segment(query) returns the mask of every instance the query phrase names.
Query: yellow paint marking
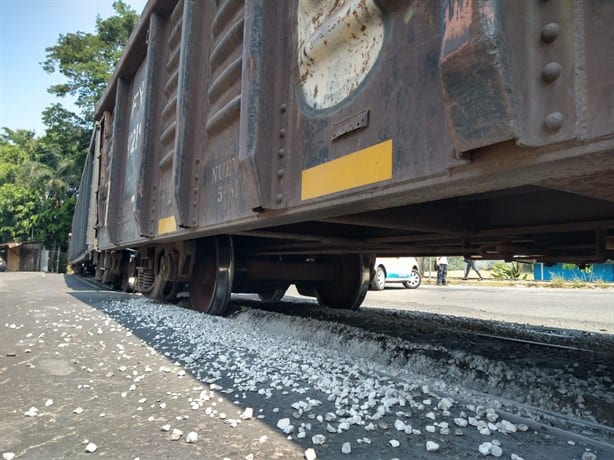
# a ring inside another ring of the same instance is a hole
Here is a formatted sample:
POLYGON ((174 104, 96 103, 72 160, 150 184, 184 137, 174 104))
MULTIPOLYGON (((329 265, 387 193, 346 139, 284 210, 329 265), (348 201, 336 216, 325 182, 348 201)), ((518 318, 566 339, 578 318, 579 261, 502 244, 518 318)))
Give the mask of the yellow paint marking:
POLYGON ((392 139, 386 141, 322 164, 302 171, 302 179, 301 200, 305 200, 387 180, 392 178, 392 139))
POLYGON ((170 216, 170 217, 163 218, 158 221, 158 234, 161 234, 173 232, 177 230, 177 227, 176 222, 174 216, 170 216))

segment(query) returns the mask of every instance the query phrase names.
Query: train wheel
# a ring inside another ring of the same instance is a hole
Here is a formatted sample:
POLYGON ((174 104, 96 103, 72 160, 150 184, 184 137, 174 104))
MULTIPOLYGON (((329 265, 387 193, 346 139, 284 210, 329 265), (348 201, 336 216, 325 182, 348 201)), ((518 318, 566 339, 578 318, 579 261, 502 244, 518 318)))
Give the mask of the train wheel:
POLYGON ((157 277, 150 291, 145 293, 146 296, 153 299, 172 303, 176 300, 176 296, 178 291, 178 287, 176 282, 168 281, 157 277))
POLYGON ((177 283, 163 279, 157 275, 150 291, 145 294, 150 298, 167 302, 173 302, 176 300, 177 288, 177 283))
POLYGON ((175 302, 178 289, 178 282, 168 280, 173 270, 173 260, 168 253, 161 253, 159 256, 157 271, 154 276, 154 281, 150 291, 146 295, 151 298, 168 302, 175 302))
POLYGON ((113 275, 111 275, 111 271, 109 267, 105 267, 104 271, 102 273, 101 282, 104 284, 111 284, 114 288, 116 285, 115 279, 117 277, 113 275))
POLYGON ((316 290, 317 298, 320 305, 338 309, 357 310, 360 306, 364 299, 368 290, 370 279, 370 269, 368 258, 361 255, 351 254, 353 255, 331 256, 326 256, 320 260, 332 263, 335 273, 335 278, 333 281, 317 285, 316 290))
POLYGON ((192 308, 202 312, 214 315, 222 315, 226 312, 230 297, 234 273, 234 257, 232 240, 230 236, 219 236, 202 240, 198 243, 192 276, 189 289, 192 308))
POLYGON ((295 285, 299 294, 303 296, 312 297, 317 297, 316 291, 314 286, 310 284, 302 284, 300 283, 295 285))
POLYGON ((267 290, 263 290, 258 293, 259 299, 263 302, 269 303, 278 302, 282 299, 286 292, 289 286, 285 285, 287 286, 275 289, 272 288, 267 290))
POLYGON ((166 281, 160 293, 160 297, 167 302, 175 302, 177 297, 179 283, 171 281, 166 281))
POLYGON ((122 257, 120 264, 120 273, 118 276, 118 280, 116 288, 124 292, 129 292, 131 289, 130 282, 130 278, 135 276, 136 270, 136 263, 135 259, 131 258, 129 253, 124 253, 122 257))

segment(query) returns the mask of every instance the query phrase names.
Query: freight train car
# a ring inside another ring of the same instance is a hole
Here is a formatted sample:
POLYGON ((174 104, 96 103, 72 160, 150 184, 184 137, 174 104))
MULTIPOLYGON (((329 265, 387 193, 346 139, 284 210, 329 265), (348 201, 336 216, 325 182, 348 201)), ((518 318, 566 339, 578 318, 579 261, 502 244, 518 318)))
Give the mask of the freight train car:
POLYGON ((96 125, 76 214, 71 251, 73 265, 93 266, 99 279, 121 286, 133 275, 137 291, 172 301, 179 287, 188 285, 194 308, 214 314, 224 314, 231 292, 255 292, 265 299, 279 299, 290 283, 328 307, 357 309, 365 296, 376 256, 460 255, 494 259, 589 263, 614 257, 614 2, 591 0, 566 1, 428 0, 249 0, 150 0, 96 109, 96 125))

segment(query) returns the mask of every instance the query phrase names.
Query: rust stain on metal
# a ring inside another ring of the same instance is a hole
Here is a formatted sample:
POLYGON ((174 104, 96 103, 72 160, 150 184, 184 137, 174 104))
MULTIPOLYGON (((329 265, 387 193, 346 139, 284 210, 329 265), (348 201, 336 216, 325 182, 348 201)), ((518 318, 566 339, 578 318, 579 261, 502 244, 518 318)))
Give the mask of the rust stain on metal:
POLYGON ((455 40, 459 39, 463 36, 468 33, 471 26, 474 13, 474 4, 473 0, 462 0, 458 2, 449 1, 444 12, 444 35, 443 39, 444 45, 455 40))
POLYGON ((307 103, 314 108, 321 109, 331 107, 340 102, 356 90, 374 64, 383 43, 383 21, 381 12, 373 0, 360 0, 332 1, 318 2, 299 2, 297 18, 298 36, 297 52, 299 68, 299 82, 307 103))

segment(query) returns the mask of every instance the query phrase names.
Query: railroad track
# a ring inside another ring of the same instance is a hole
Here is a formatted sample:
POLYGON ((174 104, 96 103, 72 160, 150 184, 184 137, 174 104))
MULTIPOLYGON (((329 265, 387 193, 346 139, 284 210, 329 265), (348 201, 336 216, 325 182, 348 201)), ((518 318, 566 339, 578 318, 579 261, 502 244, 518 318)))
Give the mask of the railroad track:
POLYGON ((457 329, 443 328, 442 331, 444 331, 455 334, 460 334, 469 336, 473 336, 490 340, 500 341, 546 348, 589 353, 595 353, 595 351, 587 348, 538 341, 506 336, 457 329))
MULTIPOLYGON (((413 341, 424 339, 430 343, 445 342, 451 336, 455 338, 459 336, 481 340, 492 345, 493 341, 568 352, 572 352, 612 358, 614 344, 595 343, 590 336, 574 337, 527 325, 510 325, 495 321, 487 321, 418 312, 409 312, 390 309, 363 309, 356 312, 339 310, 321 309, 315 302, 304 299, 290 298, 289 302, 265 305, 249 296, 242 296, 240 304, 275 312, 308 318, 339 322, 351 326, 359 327, 369 331, 386 334, 413 341)), ((240 302, 235 299, 235 305, 240 302)))

